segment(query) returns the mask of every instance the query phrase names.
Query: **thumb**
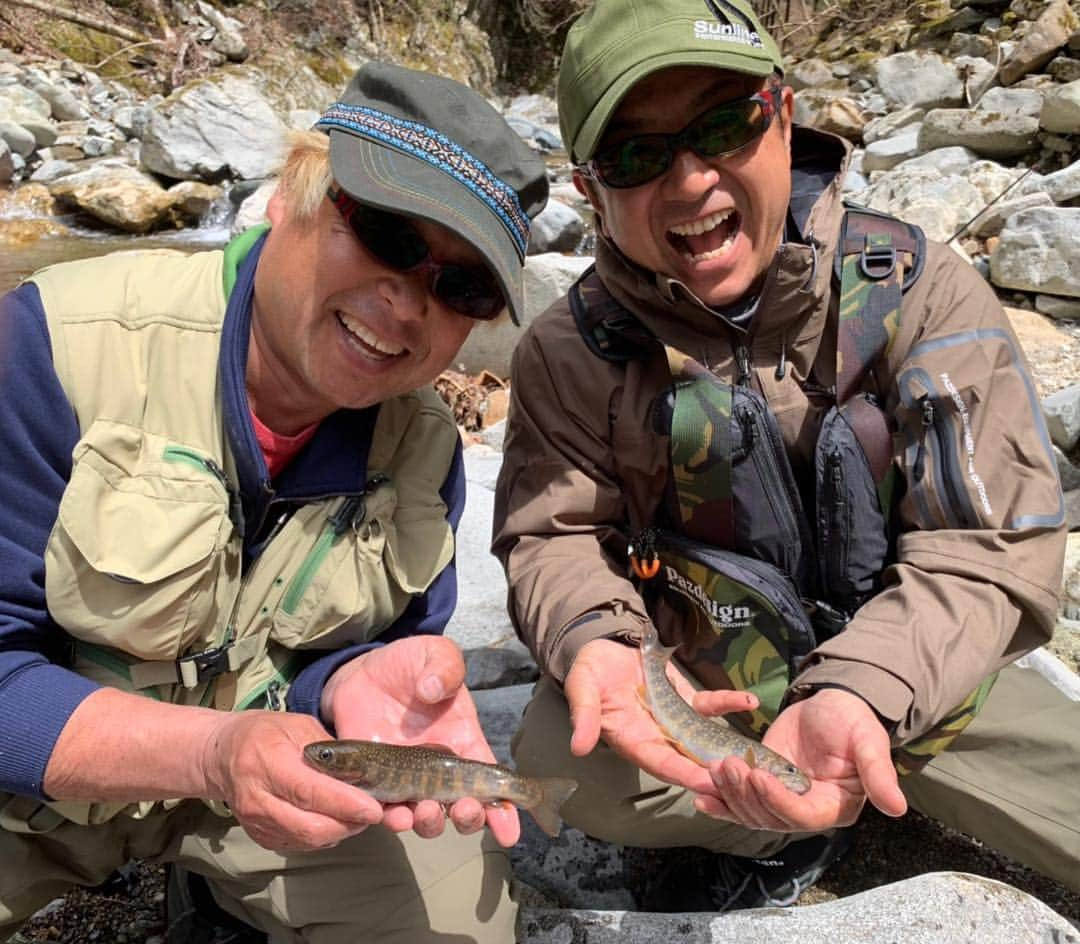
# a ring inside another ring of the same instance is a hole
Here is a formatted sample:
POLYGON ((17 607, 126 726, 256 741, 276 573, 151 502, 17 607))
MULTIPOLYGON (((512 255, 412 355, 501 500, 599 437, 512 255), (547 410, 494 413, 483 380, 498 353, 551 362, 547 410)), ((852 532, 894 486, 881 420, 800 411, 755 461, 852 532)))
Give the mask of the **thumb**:
POLYGON ((465 666, 460 650, 450 639, 431 637, 413 637, 424 642, 421 662, 416 676, 417 680, 416 691, 420 700, 428 704, 435 704, 454 696, 465 682, 465 666))

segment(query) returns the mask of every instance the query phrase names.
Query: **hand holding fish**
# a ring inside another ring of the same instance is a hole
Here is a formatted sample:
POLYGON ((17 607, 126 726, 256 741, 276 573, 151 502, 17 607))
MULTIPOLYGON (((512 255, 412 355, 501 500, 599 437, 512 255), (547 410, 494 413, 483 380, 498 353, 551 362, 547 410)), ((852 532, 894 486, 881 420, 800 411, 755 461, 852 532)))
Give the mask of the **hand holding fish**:
MULTIPOLYGON (((730 757, 708 765, 716 789, 699 796, 694 803, 704 813, 757 828, 788 832, 821 830, 853 823, 867 800, 888 816, 902 816, 907 807, 890 755, 889 736, 870 707, 857 695, 838 689, 824 689, 782 711, 763 739, 768 746, 794 761, 812 781, 812 790, 797 796, 760 770, 751 769, 740 757, 730 757)), ((694 706, 707 713, 715 712, 714 693, 698 693, 694 706)))
MULTIPOLYGON (((578 654, 565 682, 564 689, 569 706, 573 731, 570 750, 577 756, 586 756, 601 738, 623 757, 651 775, 701 794, 713 794, 715 787, 707 769, 677 750, 646 707, 641 694, 644 683, 641 656, 638 649, 612 640, 598 639, 586 644, 578 654)), ((751 706, 751 696, 744 692, 715 692, 717 711, 742 711, 751 706)))
MULTIPOLYGON (((459 648, 450 640, 436 636, 416 636, 398 640, 359 656, 336 671, 324 688, 320 712, 340 738, 381 741, 396 744, 435 744, 447 747, 461 757, 492 763, 496 760, 481 730, 474 703, 464 686, 465 668, 459 648)), ((464 834, 478 831, 487 825, 500 845, 512 846, 521 834, 518 814, 512 807, 486 805, 469 796, 453 803, 448 813, 457 830, 464 834)), ((395 831, 413 830, 427 839, 443 832, 446 815, 441 804, 431 799, 411 803, 389 803, 384 806, 383 825, 395 831)))

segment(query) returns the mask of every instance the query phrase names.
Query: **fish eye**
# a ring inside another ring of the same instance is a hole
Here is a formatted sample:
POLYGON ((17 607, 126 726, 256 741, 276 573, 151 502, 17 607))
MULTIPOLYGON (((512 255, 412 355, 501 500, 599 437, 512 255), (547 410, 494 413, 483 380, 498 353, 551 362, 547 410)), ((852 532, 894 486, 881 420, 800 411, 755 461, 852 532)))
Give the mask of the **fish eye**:
POLYGON ((322 747, 317 751, 317 756, 320 761, 329 762, 334 758, 334 752, 332 748, 328 747, 322 747))

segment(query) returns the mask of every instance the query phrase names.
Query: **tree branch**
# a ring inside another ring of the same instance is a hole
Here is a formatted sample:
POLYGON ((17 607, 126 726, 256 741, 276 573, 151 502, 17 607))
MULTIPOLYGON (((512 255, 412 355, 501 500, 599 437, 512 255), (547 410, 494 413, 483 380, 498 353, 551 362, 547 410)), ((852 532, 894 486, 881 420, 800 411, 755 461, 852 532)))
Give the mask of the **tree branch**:
POLYGON ((148 37, 132 30, 74 11, 55 6, 42 0, 8 0, 12 5, 27 7, 57 18, 64 20, 135 43, 148 41, 148 37))

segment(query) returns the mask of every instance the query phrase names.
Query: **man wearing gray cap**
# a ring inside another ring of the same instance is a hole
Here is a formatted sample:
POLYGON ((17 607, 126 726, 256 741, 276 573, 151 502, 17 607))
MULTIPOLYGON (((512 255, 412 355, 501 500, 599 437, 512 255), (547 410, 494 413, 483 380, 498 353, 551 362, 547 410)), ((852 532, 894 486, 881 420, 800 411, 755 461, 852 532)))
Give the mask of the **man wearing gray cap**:
POLYGON ((360 70, 312 131, 294 135, 264 225, 242 234, 221 251, 127 253, 43 269, 0 301, 0 450, 7 508, 0 526, 0 939, 72 884, 97 885, 132 857, 179 865, 227 913, 276 942, 510 941, 515 917, 504 850, 519 836, 516 812, 463 797, 445 810, 433 801, 386 804, 305 764, 303 746, 330 736, 440 745, 477 760, 494 759, 478 723, 458 647, 440 636, 455 605, 454 532, 465 502, 461 444, 452 415, 430 387, 477 322, 521 315, 523 267, 530 222, 547 200, 545 167, 482 98, 455 81, 373 62, 360 70))
POLYGON ((1080 878, 1080 709, 1038 674, 1009 664, 1053 633, 1064 546, 1063 502, 1037 396, 1003 309, 976 270, 905 222, 844 206, 840 198, 850 147, 837 137, 792 125, 793 92, 783 85, 782 56, 746 0, 597 0, 568 32, 557 89, 564 142, 575 165, 574 182, 597 212, 596 267, 528 328, 514 355, 510 417, 497 492, 493 549, 507 568, 511 617, 544 672, 512 747, 518 767, 530 773, 574 777, 581 785, 562 810, 566 821, 595 837, 637 847, 687 846, 718 854, 684 854, 682 873, 651 870, 642 905, 682 911, 791 904, 842 853, 865 802, 894 817, 913 805, 1077 889, 1080 878), (670 698, 643 690, 642 652, 655 665, 665 647, 675 652, 672 679, 704 714, 730 713, 731 725, 690 738, 670 698))

